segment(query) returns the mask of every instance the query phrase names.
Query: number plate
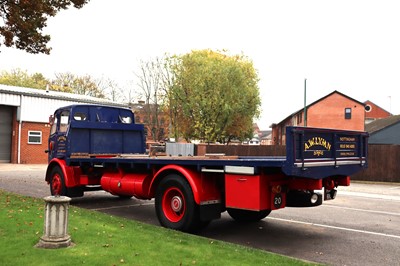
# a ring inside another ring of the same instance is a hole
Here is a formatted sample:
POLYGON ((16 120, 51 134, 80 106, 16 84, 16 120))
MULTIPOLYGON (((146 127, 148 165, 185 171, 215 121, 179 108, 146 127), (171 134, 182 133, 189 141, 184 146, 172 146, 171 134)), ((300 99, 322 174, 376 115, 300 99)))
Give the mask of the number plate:
POLYGON ((281 194, 277 194, 274 196, 273 203, 275 208, 277 209, 281 208, 282 204, 282 196, 281 194))

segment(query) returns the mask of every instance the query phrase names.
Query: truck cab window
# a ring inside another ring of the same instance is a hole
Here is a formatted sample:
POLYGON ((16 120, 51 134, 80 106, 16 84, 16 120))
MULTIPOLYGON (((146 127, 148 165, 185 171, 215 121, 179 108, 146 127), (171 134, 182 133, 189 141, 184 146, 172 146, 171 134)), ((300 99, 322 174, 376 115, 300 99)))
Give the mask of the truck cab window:
POLYGON ((85 121, 87 118, 86 114, 81 112, 75 112, 73 116, 74 120, 79 121, 85 121))
POLYGON ((131 124, 132 122, 132 118, 129 116, 120 116, 119 118, 121 122, 122 123, 127 124, 131 124))
POLYGON ((50 122, 51 124, 50 136, 51 135, 52 135, 57 132, 56 131, 58 121, 57 116, 53 116, 55 117, 52 117, 50 122))
POLYGON ((60 130, 58 131, 62 132, 66 132, 68 130, 69 120, 69 111, 63 111, 60 116, 60 130))

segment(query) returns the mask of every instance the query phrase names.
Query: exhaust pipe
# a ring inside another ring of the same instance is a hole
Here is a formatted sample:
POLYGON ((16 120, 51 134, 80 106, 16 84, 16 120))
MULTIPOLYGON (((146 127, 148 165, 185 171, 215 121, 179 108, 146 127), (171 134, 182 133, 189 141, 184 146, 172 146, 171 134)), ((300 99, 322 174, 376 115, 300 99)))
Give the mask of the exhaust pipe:
POLYGON ((317 193, 310 191, 289 191, 287 194, 286 202, 286 206, 289 207, 312 207, 321 205, 323 201, 323 197, 321 193, 317 193))

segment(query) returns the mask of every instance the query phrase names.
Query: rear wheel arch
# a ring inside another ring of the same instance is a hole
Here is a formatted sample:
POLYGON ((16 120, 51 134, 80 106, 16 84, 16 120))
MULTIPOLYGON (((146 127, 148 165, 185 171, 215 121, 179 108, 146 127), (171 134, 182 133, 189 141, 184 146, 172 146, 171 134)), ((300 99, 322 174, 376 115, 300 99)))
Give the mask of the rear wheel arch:
POLYGON ((162 168, 155 174, 153 179, 150 184, 149 193, 150 197, 155 197, 156 191, 162 180, 168 176, 174 174, 178 175, 185 179, 189 184, 193 193, 194 199, 196 204, 200 205, 201 178, 198 173, 190 169, 175 165, 169 165, 162 168))

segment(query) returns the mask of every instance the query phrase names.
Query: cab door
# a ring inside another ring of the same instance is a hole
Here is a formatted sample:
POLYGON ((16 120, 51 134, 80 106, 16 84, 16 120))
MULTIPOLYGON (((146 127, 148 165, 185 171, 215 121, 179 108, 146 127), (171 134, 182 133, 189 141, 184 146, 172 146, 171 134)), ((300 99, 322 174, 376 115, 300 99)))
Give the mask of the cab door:
POLYGON ((70 116, 70 110, 64 109, 60 109, 55 112, 54 116, 51 120, 51 127, 49 139, 49 149, 48 160, 50 161, 54 158, 61 158, 59 159, 65 158, 67 150, 67 142, 69 126, 70 116))

